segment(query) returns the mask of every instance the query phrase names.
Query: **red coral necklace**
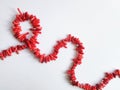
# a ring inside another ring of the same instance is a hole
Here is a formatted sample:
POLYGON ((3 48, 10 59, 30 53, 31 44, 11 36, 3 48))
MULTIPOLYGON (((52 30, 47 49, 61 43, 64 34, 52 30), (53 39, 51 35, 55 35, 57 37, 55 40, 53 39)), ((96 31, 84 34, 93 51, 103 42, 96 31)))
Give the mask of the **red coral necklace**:
POLYGON ((101 90, 108 84, 110 80, 117 77, 117 76, 120 77, 120 70, 118 69, 115 70, 111 73, 105 73, 105 76, 100 82, 95 85, 94 86, 88 83, 81 83, 76 79, 75 72, 76 67, 82 63, 83 51, 84 48, 82 44, 79 39, 75 37, 70 35, 70 34, 64 39, 57 41, 57 44, 54 46, 53 51, 52 53, 48 55, 44 54, 41 54, 40 49, 36 47, 36 44, 40 44, 39 43, 37 40, 37 36, 42 33, 41 32, 42 29, 39 23, 40 23, 40 21, 36 16, 28 14, 28 12, 22 13, 18 7, 18 10, 19 14, 17 14, 15 19, 14 19, 12 28, 15 38, 16 38, 21 42, 23 42, 23 45, 20 45, 12 46, 9 48, 0 52, 0 57, 2 60, 8 56, 11 56, 12 53, 15 52, 18 54, 20 50, 23 50, 27 48, 38 58, 41 63, 46 63, 57 59, 57 56, 59 52, 60 48, 67 48, 67 43, 70 42, 76 46, 76 49, 75 49, 77 53, 76 57, 73 59, 73 63, 71 67, 67 72, 67 73, 69 77, 70 83, 75 86, 76 86, 85 90, 101 90), (30 29, 33 35, 28 39, 27 36, 30 33, 28 32, 21 34, 22 29, 21 28, 20 23, 25 21, 29 20, 31 25, 32 25, 32 29, 31 27, 30 29))

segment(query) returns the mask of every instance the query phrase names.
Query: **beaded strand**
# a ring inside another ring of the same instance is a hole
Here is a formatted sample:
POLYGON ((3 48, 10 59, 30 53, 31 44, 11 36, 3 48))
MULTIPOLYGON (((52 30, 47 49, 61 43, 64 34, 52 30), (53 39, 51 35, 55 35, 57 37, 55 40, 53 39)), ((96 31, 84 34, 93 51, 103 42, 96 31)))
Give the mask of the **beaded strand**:
POLYGON ((109 82, 111 80, 114 78, 118 77, 116 76, 120 77, 120 70, 118 69, 115 70, 111 73, 105 73, 105 77, 98 83, 96 85, 92 85, 88 83, 80 83, 77 79, 75 75, 75 70, 78 65, 82 64, 83 52, 84 47, 79 39, 75 37, 70 34, 64 39, 57 41, 57 44, 54 46, 53 51, 49 55, 43 54, 39 51, 41 51, 40 49, 36 47, 36 44, 40 44, 39 43, 37 40, 37 36, 42 33, 41 32, 42 28, 39 23, 40 23, 40 21, 36 16, 28 14, 28 12, 22 13, 18 7, 18 12, 20 13, 16 15, 16 17, 12 23, 13 23, 12 29, 15 37, 17 39, 24 44, 20 45, 12 46, 11 47, 5 50, 2 50, 0 53, 0 57, 2 60, 8 56, 11 56, 15 51, 18 55, 19 51, 23 50, 27 48, 38 58, 41 63, 45 63, 56 60, 60 49, 64 47, 65 48, 67 48, 67 43, 70 42, 77 47, 75 49, 77 53, 75 54, 77 54, 75 58, 73 58, 73 63, 69 70, 67 70, 67 74, 69 77, 70 83, 73 85, 83 89, 84 90, 102 90, 109 82), (21 28, 20 23, 25 21, 29 20, 31 25, 32 25, 32 29, 31 27, 30 29, 33 35, 28 39, 27 36, 30 33, 28 32, 21 34, 22 29, 21 28))

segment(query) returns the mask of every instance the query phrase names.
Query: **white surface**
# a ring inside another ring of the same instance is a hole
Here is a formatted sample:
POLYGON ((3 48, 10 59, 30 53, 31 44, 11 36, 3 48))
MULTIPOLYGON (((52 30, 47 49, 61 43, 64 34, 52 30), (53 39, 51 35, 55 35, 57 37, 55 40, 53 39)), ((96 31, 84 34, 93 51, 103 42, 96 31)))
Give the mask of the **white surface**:
MULTIPOLYGON (((88 82, 94 84, 98 82, 103 76, 105 72, 110 71, 110 72, 117 68, 120 68, 120 10, 120 0, 30 0, 1 0, 0 3, 0 50, 6 49, 10 46, 20 44, 13 36, 11 32, 11 23, 17 13, 16 8, 20 8, 23 11, 27 11, 31 14, 35 15, 41 19, 41 24, 43 28, 42 33, 38 38, 41 43, 37 46, 45 53, 50 53, 56 41, 66 37, 66 35, 70 33, 75 36, 80 38, 83 43, 85 47, 85 52, 83 61, 82 65, 78 66, 76 72, 77 77, 80 82, 88 82)), ((0 61, 0 90, 82 90, 73 86, 66 80, 67 76, 65 72, 69 67, 72 61, 71 60, 73 57, 75 52, 73 49, 75 48, 70 44, 68 44, 68 49, 61 49, 59 54, 59 58, 55 62, 51 62, 46 64, 42 64, 38 62, 38 59, 34 57, 28 49, 21 51, 19 55, 15 54, 14 53, 11 57, 7 57, 4 61, 0 61)), ((113 79, 103 90, 120 90, 120 79, 113 79)), ((22 24, 23 28, 29 28, 29 25, 26 23, 22 24)))

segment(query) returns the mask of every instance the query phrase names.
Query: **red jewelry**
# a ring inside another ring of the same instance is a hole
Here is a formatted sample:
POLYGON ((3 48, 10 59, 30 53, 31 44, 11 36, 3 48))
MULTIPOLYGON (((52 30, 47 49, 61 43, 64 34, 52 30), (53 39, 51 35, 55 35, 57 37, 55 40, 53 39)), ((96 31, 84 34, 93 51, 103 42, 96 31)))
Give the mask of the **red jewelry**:
POLYGON ((67 72, 67 73, 69 77, 70 83, 75 86, 76 86, 85 90, 101 90, 108 84, 110 80, 117 77, 117 76, 120 77, 120 70, 118 69, 111 73, 105 73, 105 77, 97 84, 93 86, 88 83, 83 84, 78 81, 77 80, 75 75, 75 71, 76 67, 82 63, 83 54, 83 50, 84 48, 82 44, 79 39, 75 37, 70 35, 70 34, 64 39, 57 41, 57 44, 55 45, 52 53, 48 55, 44 54, 41 54, 40 49, 36 47, 36 44, 40 44, 39 43, 37 40, 37 36, 42 33, 41 32, 42 29, 40 25, 39 26, 40 21, 36 16, 28 14, 28 12, 23 13, 18 9, 19 14, 17 14, 15 20, 14 19, 12 29, 15 37, 21 42, 23 42, 23 45, 21 45, 13 46, 7 49, 0 52, 0 57, 2 60, 8 56, 11 56, 12 53, 15 52, 18 54, 18 51, 23 50, 26 48, 29 48, 34 55, 38 58, 41 63, 46 63, 57 59, 57 56, 59 52, 60 48, 65 47, 63 48, 67 48, 67 43, 70 42, 76 46, 76 49, 75 49, 77 53, 76 57, 73 59, 73 63, 71 67, 67 72), (21 34, 22 29, 21 28, 20 23, 25 21, 28 20, 29 20, 31 25, 32 25, 32 29, 31 27, 30 29, 33 35, 29 38, 27 38, 27 35, 30 33, 28 32, 21 34))

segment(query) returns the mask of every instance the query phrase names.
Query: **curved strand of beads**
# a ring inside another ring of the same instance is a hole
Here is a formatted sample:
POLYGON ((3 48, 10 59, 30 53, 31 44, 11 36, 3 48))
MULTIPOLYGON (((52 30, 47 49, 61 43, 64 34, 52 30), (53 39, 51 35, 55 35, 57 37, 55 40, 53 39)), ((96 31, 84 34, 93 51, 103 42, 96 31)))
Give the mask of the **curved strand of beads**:
POLYGON ((22 45, 11 46, 11 47, 5 50, 2 50, 0 53, 0 57, 2 60, 8 56, 11 56, 15 51, 18 55, 19 51, 26 49, 30 49, 31 52, 38 58, 41 63, 46 63, 57 59, 57 55, 58 55, 60 49, 64 47, 65 48, 67 48, 67 43, 70 42, 77 47, 75 49, 77 53, 75 54, 77 54, 75 58, 73 58, 73 63, 69 70, 67 70, 67 73, 69 77, 70 83, 75 86, 76 86, 85 90, 101 90, 108 84, 110 80, 117 77, 117 76, 120 77, 120 70, 118 69, 115 70, 111 73, 105 73, 105 77, 98 83, 96 85, 92 85, 88 83, 81 83, 76 79, 75 72, 76 67, 82 63, 83 53, 84 55, 83 50, 84 48, 82 44, 79 39, 75 37, 70 35, 70 34, 64 39, 57 41, 57 43, 54 47, 52 52, 48 55, 44 54, 41 53, 39 48, 35 47, 37 46, 35 45, 40 43, 37 40, 37 36, 42 33, 41 32, 42 29, 39 23, 40 23, 40 21, 36 16, 28 14, 28 12, 22 13, 18 7, 18 10, 19 14, 17 14, 15 19, 14 19, 12 28, 15 38, 19 40, 19 41, 23 43, 22 45), (31 27, 30 29, 32 33, 32 36, 29 38, 27 38, 27 35, 30 33, 28 32, 21 34, 22 29, 21 28, 20 23, 25 21, 29 20, 31 25, 32 25, 32 29, 31 27))

